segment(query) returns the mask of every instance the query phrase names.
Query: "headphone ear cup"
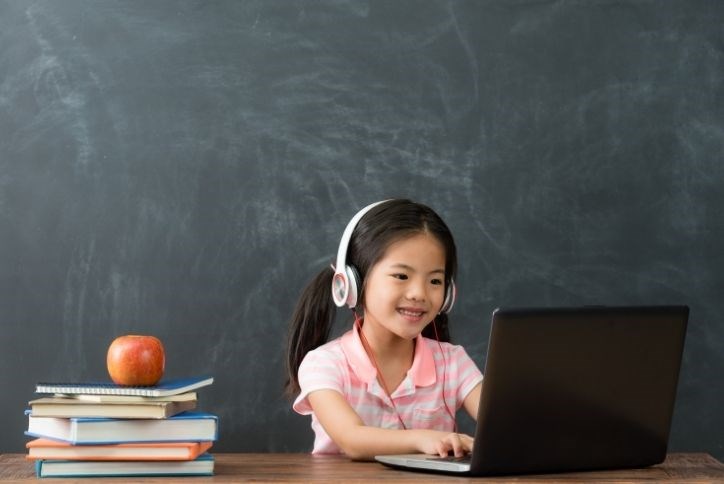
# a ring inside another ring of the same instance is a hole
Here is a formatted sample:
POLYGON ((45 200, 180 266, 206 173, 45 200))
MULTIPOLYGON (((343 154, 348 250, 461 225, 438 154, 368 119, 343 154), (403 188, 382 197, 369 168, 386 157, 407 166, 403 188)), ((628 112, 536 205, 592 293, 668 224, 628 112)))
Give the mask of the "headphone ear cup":
POLYGON ((361 292, 360 279, 359 273, 355 267, 350 265, 345 266, 349 288, 348 289, 347 305, 353 309, 357 306, 358 301, 358 297, 361 292))
POLYGON ((341 307, 345 305, 349 297, 349 282, 346 271, 341 271, 337 270, 333 276, 331 288, 332 297, 336 306, 341 307))
POLYGON ((448 313, 452 308, 455 302, 456 296, 456 292, 457 292, 455 284, 453 280, 451 280, 447 288, 445 298, 440 310, 440 313, 448 313))

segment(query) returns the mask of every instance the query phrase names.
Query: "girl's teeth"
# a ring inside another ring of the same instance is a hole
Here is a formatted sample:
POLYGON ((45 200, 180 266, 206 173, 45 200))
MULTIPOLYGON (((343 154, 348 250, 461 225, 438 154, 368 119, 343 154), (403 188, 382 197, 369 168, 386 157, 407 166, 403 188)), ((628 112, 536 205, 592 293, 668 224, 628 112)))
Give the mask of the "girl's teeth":
POLYGON ((421 316, 424 313, 422 312, 416 312, 404 310, 400 310, 400 313, 410 316, 417 317, 421 316))

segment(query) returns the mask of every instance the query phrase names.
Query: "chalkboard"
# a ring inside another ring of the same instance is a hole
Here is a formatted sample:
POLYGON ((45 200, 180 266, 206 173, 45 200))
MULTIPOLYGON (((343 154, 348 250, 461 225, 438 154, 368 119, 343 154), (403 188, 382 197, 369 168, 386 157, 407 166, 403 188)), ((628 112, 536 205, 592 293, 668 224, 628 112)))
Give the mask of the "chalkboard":
MULTIPOLYGON (((459 299, 452 313, 452 337, 483 367, 491 312, 498 306, 688 303, 691 315, 670 444, 673 451, 704 451, 724 460, 724 296, 724 184, 724 3, 717 1, 213 1, 42 1, 0 0, 0 376, 1 452, 24 452, 26 419, 22 414, 38 380, 106 379, 105 352, 114 336, 129 333, 153 334, 165 341, 168 377, 214 374, 216 383, 200 392, 200 407, 221 416, 217 451, 309 451, 313 440, 308 418, 296 415, 282 392, 287 322, 302 286, 334 257, 344 225, 361 206, 383 198, 408 197, 431 205, 445 218, 456 237, 460 256, 459 299)), ((338 334, 350 324, 343 313, 334 332, 338 334)))

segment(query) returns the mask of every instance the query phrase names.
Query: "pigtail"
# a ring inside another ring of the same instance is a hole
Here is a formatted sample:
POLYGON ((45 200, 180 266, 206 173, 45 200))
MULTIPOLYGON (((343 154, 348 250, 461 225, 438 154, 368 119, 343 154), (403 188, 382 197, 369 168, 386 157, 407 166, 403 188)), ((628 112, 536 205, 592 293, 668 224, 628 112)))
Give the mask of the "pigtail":
POLYGON ((285 385, 285 390, 288 395, 292 396, 299 392, 298 369, 303 359, 308 352, 327 342, 335 318, 336 308, 331 297, 331 285, 334 271, 331 267, 327 267, 314 278, 304 289, 294 311, 290 324, 288 339, 287 362, 287 377, 285 385))

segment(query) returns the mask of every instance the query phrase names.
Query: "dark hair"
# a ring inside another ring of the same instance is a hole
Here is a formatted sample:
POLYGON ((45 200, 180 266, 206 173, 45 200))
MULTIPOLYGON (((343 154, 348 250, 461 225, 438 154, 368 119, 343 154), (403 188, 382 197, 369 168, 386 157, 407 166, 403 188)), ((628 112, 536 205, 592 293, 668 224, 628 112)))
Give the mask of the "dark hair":
MULTIPOLYGON (((364 301, 365 286, 364 282, 369 271, 383 256, 388 247, 395 242, 420 233, 429 233, 438 239, 445 249, 445 289, 449 286, 457 271, 456 247, 450 230, 441 218, 430 208, 422 204, 403 199, 393 199, 375 206, 361 218, 352 233, 346 259, 347 264, 356 267, 363 285, 357 301, 364 301)), ((291 319, 288 338, 286 391, 290 396, 299 392, 298 369, 305 355, 310 351, 327 342, 335 316, 336 308, 331 296, 331 287, 334 270, 327 266, 303 290, 291 319)), ((450 341, 447 315, 443 313, 435 317, 437 335, 441 341, 450 341)), ((430 324, 421 332, 425 337, 435 338, 434 326, 430 324)))

